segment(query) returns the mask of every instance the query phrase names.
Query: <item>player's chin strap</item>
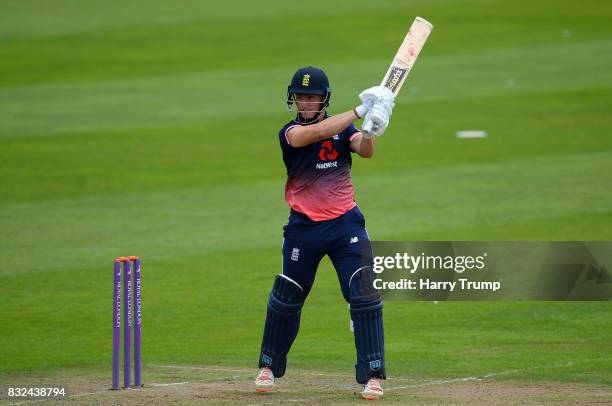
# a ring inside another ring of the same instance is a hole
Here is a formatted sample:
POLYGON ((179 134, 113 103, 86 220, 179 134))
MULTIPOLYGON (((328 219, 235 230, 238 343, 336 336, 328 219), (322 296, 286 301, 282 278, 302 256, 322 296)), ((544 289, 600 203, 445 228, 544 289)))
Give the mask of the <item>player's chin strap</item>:
POLYGON ((318 121, 323 113, 324 115, 326 111, 326 109, 316 111, 319 112, 312 119, 308 120, 304 119, 304 118, 299 111, 296 117, 293 121, 299 124, 312 124, 318 121))
POLYGON ((296 106, 297 116, 292 120, 296 123, 301 124, 311 124, 316 122, 323 116, 324 118, 327 114, 326 110, 329 104, 329 94, 327 94, 324 100, 320 103, 321 107, 319 110, 305 111, 303 112, 316 112, 315 116, 311 119, 307 120, 304 118, 299 110, 297 110, 297 103, 295 99, 295 94, 291 93, 289 98, 287 102, 289 112, 294 112, 292 105, 295 104, 296 106))

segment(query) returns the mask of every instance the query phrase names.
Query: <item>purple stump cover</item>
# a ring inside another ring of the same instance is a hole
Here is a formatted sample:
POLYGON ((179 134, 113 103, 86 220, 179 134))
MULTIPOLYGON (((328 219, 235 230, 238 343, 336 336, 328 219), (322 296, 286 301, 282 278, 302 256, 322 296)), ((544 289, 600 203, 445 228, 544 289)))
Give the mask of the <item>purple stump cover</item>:
POLYGON ((112 389, 119 389, 119 384, 120 340, 120 335, 121 317, 120 313, 121 305, 121 263, 117 258, 114 262, 113 302, 113 346, 112 375, 112 389))
POLYGON ((141 379, 141 307, 141 261, 137 257, 134 261, 134 321, 135 325, 134 330, 134 366, 135 386, 139 388, 142 384, 141 379))
POLYGON ((130 388, 130 380, 131 376, 130 371, 131 329, 132 327, 131 314, 132 286, 132 279, 131 264, 128 259, 124 264, 124 388, 130 388))

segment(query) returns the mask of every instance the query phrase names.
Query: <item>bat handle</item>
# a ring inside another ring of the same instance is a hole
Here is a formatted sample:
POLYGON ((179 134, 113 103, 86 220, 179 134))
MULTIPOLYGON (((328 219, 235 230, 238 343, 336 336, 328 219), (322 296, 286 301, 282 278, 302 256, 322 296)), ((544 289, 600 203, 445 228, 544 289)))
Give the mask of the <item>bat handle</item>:
POLYGON ((366 115, 362 129, 362 132, 366 133, 370 133, 373 129, 374 125, 373 121, 368 117, 366 115))

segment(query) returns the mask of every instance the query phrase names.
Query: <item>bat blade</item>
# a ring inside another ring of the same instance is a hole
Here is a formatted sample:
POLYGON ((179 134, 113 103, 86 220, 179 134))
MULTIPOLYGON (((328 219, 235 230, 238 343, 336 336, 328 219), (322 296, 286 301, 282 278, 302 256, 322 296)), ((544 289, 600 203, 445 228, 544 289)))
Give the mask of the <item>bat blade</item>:
MULTIPOLYGON (((398 94, 413 66, 420 52, 424 46, 434 26, 422 17, 416 17, 398 50, 387 72, 383 78, 381 85, 387 87, 396 95, 398 94)), ((369 133, 376 129, 376 125, 367 116, 362 128, 362 132, 369 133)))
POLYGON ((420 17, 416 17, 398 50, 390 66, 380 85, 387 87, 396 95, 402 87, 420 52, 424 46, 433 28, 432 24, 426 20, 420 17))

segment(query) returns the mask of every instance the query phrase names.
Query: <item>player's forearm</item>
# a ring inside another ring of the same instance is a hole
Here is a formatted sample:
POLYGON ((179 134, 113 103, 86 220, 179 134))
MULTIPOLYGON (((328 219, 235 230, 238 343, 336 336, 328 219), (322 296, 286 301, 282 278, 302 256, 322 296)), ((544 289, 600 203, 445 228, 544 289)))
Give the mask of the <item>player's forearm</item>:
POLYGON ((374 154, 375 145, 374 141, 375 137, 367 138, 366 138, 362 136, 360 141, 359 143, 359 147, 357 151, 358 155, 365 158, 371 158, 374 154))
POLYGON ((291 129, 289 135, 291 145, 296 148, 311 144, 331 137, 341 132, 358 118, 355 112, 351 110, 328 118, 318 123, 306 126, 295 127, 291 129))
POLYGON ((355 112, 351 110, 328 118, 312 126, 318 139, 316 140, 319 141, 331 137, 336 134, 340 133, 342 131, 351 124, 358 119, 358 118, 355 112))

